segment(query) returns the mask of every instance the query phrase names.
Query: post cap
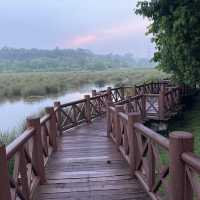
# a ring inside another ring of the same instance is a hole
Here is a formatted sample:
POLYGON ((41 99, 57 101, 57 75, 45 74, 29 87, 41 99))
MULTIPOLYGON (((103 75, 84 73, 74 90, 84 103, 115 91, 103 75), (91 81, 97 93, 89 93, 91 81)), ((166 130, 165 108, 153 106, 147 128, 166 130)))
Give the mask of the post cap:
POLYGON ((26 123, 28 128, 34 126, 36 124, 40 124, 40 117, 29 117, 26 119, 26 123))
POLYGON ((54 108, 52 107, 45 107, 45 111, 48 113, 50 113, 54 111, 54 108))
POLYGON ((85 99, 90 98, 90 95, 84 95, 84 97, 85 99))
POLYGON ((193 137, 192 133, 181 131, 173 131, 175 132, 171 132, 169 135, 170 138, 179 139, 193 139, 194 135, 193 137))
POLYGON ((54 106, 60 106, 61 105, 60 101, 55 101, 54 104, 54 106))

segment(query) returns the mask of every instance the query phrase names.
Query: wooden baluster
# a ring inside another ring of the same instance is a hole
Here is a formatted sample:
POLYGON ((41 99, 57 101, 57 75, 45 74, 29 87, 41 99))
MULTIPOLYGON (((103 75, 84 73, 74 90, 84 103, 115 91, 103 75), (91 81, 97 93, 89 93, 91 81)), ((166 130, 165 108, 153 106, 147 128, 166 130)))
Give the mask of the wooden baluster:
POLYGON ((133 97, 137 95, 136 86, 135 84, 132 89, 132 95, 133 97))
POLYGON ((115 137, 117 146, 118 148, 121 144, 121 140, 122 138, 121 129, 120 122, 118 114, 120 112, 124 112, 124 107, 122 105, 118 105, 114 107, 116 108, 115 111, 115 137))
POLYGON ((128 125, 127 127, 128 121, 125 121, 125 124, 123 119, 122 123, 124 127, 123 141, 124 151, 127 156, 129 153, 129 145, 128 130, 128 125))
POLYGON ((102 108, 101 105, 101 98, 100 100, 101 96, 100 96, 96 99, 97 103, 98 109, 97 109, 99 113, 100 116, 102 114, 101 109, 102 108))
MULTIPOLYGON (((22 188, 22 192, 26 199, 29 200, 30 198, 30 190, 28 182, 27 169, 27 163, 25 157, 24 147, 22 145, 20 152, 20 162, 19 166, 20 176, 21 174, 20 180, 22 188)), ((36 167, 37 163, 34 163, 33 161, 34 167, 36 167)), ((33 150, 33 157, 36 156, 34 155, 35 151, 33 150)), ((34 150, 35 146, 33 146, 33 148, 34 150)), ((37 168, 36 169, 37 171, 37 168)))
POLYGON ((57 151, 57 131, 56 122, 56 118, 55 114, 54 109, 53 107, 46 107, 45 109, 46 113, 50 115, 49 124, 49 132, 50 140, 52 144, 53 150, 56 151, 57 151))
POLYGON ((33 164, 36 169, 37 172, 39 177, 40 177, 40 183, 43 184, 46 182, 45 171, 44 165, 43 150, 42 144, 41 131, 40 118, 28 118, 27 121, 27 127, 30 128, 34 128, 35 130, 35 132, 33 138, 33 164))
POLYGON ((57 102, 54 102, 54 108, 58 108, 55 114, 56 114, 57 122, 57 128, 59 135, 62 135, 61 120, 61 104, 58 100, 57 102))
POLYGON ((142 107, 141 114, 143 121, 146 116, 146 97, 144 93, 143 93, 141 97, 141 102, 142 100, 141 104, 142 102, 142 107))
POLYGON ((98 96, 97 95, 97 94, 96 90, 92 90, 92 97, 98 96))
POLYGON ((143 94, 146 94, 146 83, 144 83, 142 89, 143 94))
POLYGON ((9 180, 8 163, 6 155, 6 151, 5 146, 0 144, 0 199, 3 200, 11 200, 10 185, 9 180))
POLYGON ((193 152, 194 140, 193 136, 191 133, 183 132, 173 132, 169 134, 170 144, 169 152, 170 160, 170 166, 169 164, 170 170, 169 168, 170 174, 170 180, 169 184, 171 197, 171 200, 192 200, 193 196, 191 186, 187 177, 184 163, 181 158, 182 153, 185 152, 193 152))
POLYGON ((129 140, 129 151, 131 174, 133 176, 135 172, 137 164, 139 160, 139 151, 137 142, 137 138, 136 133, 134 127, 134 123, 140 122, 141 121, 141 117, 140 113, 136 113, 137 112, 133 113, 129 113, 128 116, 127 132, 129 140))
POLYGON ((159 114, 160 120, 164 120, 165 116, 165 106, 164 108, 165 104, 165 89, 164 85, 161 85, 161 87, 159 95, 158 104, 159 114))
POLYGON ((87 123, 91 123, 91 119, 92 115, 91 117, 92 113, 91 114, 92 111, 90 103, 90 95, 85 95, 84 97, 86 101, 85 104, 85 114, 87 123))
POLYGON ((72 105, 73 114, 73 118, 74 124, 76 127, 78 123, 77 116, 77 109, 75 105, 72 105))
POLYGON ((129 112, 134 112, 134 110, 132 110, 131 101, 131 97, 129 96, 125 98, 128 100, 127 106, 127 110, 129 114, 129 112))
POLYGON ((111 112, 109 108, 111 105, 112 107, 112 103, 111 102, 107 104, 106 120, 107 122, 107 137, 110 137, 110 134, 112 125, 111 116, 111 112))
POLYGON ((125 98, 125 88, 123 87, 120 88, 121 100, 124 100, 125 98))
POLYGON ((108 105, 106 113, 106 118, 107 124, 106 122, 107 126, 107 137, 110 137, 111 125, 112 121, 111 123, 111 115, 110 117, 111 113, 108 105))
POLYGON ((155 83, 154 82, 152 83, 153 87, 153 94, 157 93, 156 92, 155 88, 156 89, 155 83))
POLYGON ((151 94, 154 94, 154 84, 152 80, 151 85, 151 94))
POLYGON ((112 94, 111 87, 108 87, 107 90, 107 104, 111 103, 112 101, 113 103, 112 98, 112 94))
POLYGON ((148 150, 147 154, 148 164, 148 168, 149 168, 147 176, 148 184, 150 190, 151 192, 155 183, 155 176, 156 178, 155 173, 155 157, 153 153, 153 149, 152 144, 153 146, 151 139, 148 139, 148 150))

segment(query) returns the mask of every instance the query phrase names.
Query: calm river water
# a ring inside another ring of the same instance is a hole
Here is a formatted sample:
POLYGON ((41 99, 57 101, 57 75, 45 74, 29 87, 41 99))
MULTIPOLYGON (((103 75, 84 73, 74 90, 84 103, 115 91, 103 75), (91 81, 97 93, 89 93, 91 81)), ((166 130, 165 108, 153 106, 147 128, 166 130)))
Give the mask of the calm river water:
POLYGON ((42 99, 32 100, 26 100, 22 99, 18 100, 7 100, 3 102, 0 103, 0 130, 3 132, 11 131, 16 128, 20 128, 18 127, 25 121, 27 117, 38 113, 43 110, 46 106, 52 106, 55 101, 61 101, 61 103, 71 102, 72 101, 81 99, 86 94, 91 94, 92 89, 96 89, 97 91, 107 89, 108 85, 102 88, 98 88, 94 86, 86 86, 82 88, 78 91, 73 91, 67 92, 63 95, 56 97, 47 97, 42 99))

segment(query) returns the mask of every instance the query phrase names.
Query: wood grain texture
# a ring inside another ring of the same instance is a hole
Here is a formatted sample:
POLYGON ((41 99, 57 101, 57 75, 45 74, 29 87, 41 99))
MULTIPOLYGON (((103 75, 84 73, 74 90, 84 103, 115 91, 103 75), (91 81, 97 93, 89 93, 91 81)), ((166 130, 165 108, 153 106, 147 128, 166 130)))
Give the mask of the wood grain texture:
POLYGON ((150 199, 136 178, 131 176, 128 164, 124 160, 110 139, 106 135, 106 124, 104 119, 99 119, 88 125, 82 125, 66 132, 58 139, 58 151, 53 154, 46 167, 46 171, 47 183, 39 187, 38 199, 43 200, 52 199, 62 200, 66 199, 73 200, 125 200, 131 199, 132 200, 148 200, 150 199))

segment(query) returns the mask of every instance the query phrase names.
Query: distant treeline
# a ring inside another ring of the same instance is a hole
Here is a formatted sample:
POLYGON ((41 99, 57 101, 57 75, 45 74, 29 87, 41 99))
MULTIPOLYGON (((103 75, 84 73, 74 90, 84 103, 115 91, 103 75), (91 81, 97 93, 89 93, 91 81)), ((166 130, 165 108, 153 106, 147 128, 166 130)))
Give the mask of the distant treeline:
POLYGON ((71 49, 61 49, 57 48, 52 50, 30 49, 17 49, 5 47, 0 50, 0 72, 26 72, 37 71, 64 71, 68 70, 73 71, 82 71, 89 70, 100 71, 108 69, 129 68, 150 68, 154 67, 154 63, 150 62, 150 60, 145 58, 135 59, 133 55, 128 53, 123 55, 113 55, 115 54, 99 55, 95 54, 88 50, 84 49, 79 49, 75 50, 71 49))

